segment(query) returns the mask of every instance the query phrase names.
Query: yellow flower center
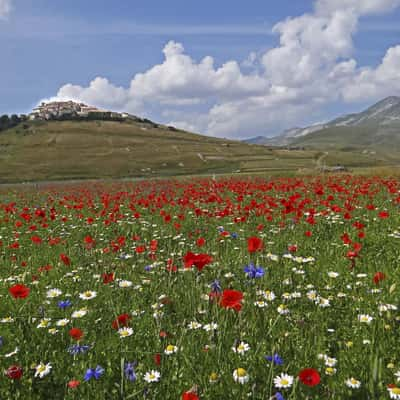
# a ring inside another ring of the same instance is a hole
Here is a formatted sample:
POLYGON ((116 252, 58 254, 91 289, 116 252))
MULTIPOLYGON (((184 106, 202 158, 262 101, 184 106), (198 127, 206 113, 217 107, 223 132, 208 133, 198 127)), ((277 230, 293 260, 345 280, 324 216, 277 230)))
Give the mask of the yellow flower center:
POLYGON ((335 371, 334 370, 332 367, 327 367, 326 369, 326 373, 329 375, 333 375, 335 371))
POLYGON ((168 352, 173 352, 174 350, 174 346, 172 345, 168 345, 166 349, 168 352))
POLYGON ((400 395, 400 388, 396 387, 394 388, 392 388, 391 391, 393 394, 400 395))
POLYGON ((286 379, 281 379, 281 384, 284 385, 288 385, 289 383, 290 382, 286 379))
POLYGON ((46 366, 44 365, 39 365, 37 368, 37 372, 38 372, 40 373, 45 371, 46 370, 46 366))
POLYGON ((237 371, 237 376, 240 377, 245 377, 247 374, 246 370, 242 368, 238 368, 237 371))
POLYGON ((214 372, 213 371, 210 375, 210 380, 214 381, 218 379, 218 374, 214 372))

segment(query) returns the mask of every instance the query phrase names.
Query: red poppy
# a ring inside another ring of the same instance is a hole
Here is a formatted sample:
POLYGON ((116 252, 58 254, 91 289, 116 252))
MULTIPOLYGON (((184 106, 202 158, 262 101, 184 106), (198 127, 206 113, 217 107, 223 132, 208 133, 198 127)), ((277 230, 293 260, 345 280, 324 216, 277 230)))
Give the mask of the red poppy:
POLYGON ((17 365, 11 365, 5 372, 6 376, 10 378, 10 379, 17 380, 21 379, 22 375, 23 375, 23 371, 21 367, 17 365))
POLYGON ((78 380, 73 380, 69 381, 67 385, 68 385, 68 387, 72 389, 76 388, 80 385, 80 381, 78 380))
POLYGON ((70 258, 66 255, 62 253, 61 255, 60 253, 60 259, 63 263, 64 265, 69 266, 71 263, 70 258))
POLYGON ((250 237, 248 240, 248 249, 249 253, 252 253, 261 250, 263 247, 263 240, 257 237, 250 237))
POLYGON ((197 394, 195 392, 191 391, 187 391, 182 394, 182 400, 199 400, 199 398, 197 394))
POLYGON ((155 364, 158 366, 161 364, 161 354, 158 353, 154 355, 153 359, 155 364))
POLYGON ((202 237, 201 237, 197 239, 196 243, 198 247, 202 247, 205 243, 205 239, 202 237))
POLYGON ((210 255, 206 254, 195 254, 191 252, 189 252, 184 256, 185 268, 189 268, 193 266, 193 265, 201 272, 204 267, 204 266, 212 262, 214 260, 213 259, 210 255))
POLYGON ((30 293, 30 289, 24 285, 22 284, 17 284, 9 288, 9 292, 13 298, 14 297, 15 299, 19 298, 22 299, 26 298, 29 294, 30 293))
POLYGON ((242 306, 241 302, 243 298, 243 293, 239 291, 227 289, 223 291, 222 296, 220 303, 221 306, 225 308, 231 308, 238 312, 240 311, 242 306))
POLYGON ((385 211, 383 211, 379 213, 378 216, 379 218, 384 219, 389 217, 389 213, 385 211))
POLYGON ((142 246, 137 246, 135 249, 135 250, 137 254, 141 254, 141 253, 145 252, 146 248, 144 245, 140 245, 142 246))
POLYGON ((114 281, 114 278, 115 274, 113 273, 104 273, 100 276, 102 276, 102 279, 104 284, 108 284, 114 281))
POLYGON ((84 238, 85 248, 89 250, 90 249, 92 249, 95 245, 96 243, 94 239, 89 235, 84 238))
POLYGON ((154 252, 155 251, 157 250, 158 246, 158 241, 156 240, 151 240, 150 245, 150 250, 154 252))
POLYGON ((72 328, 69 330, 69 334, 71 338, 78 341, 79 340, 84 336, 84 334, 82 330, 78 328, 72 328))
POLYGON ((164 331, 160 331, 159 334, 160 339, 164 339, 168 337, 168 335, 169 337, 168 332, 164 331))
POLYGON ((128 322, 130 321, 131 317, 129 314, 125 313, 118 316, 112 323, 112 328, 117 330, 121 327, 125 327, 128 326, 128 322))
POLYGON ((41 244, 42 243, 42 239, 39 236, 35 235, 31 237, 32 244, 33 243, 37 245, 41 244))
POLYGON ((378 284, 385 279, 386 279, 386 275, 382 272, 376 272, 373 278, 373 282, 376 284, 378 284))
POLYGON ((317 370, 316 370, 312 368, 307 368, 300 371, 299 375, 298 375, 301 382, 306 385, 312 387, 318 385, 320 382, 320 375, 317 370))

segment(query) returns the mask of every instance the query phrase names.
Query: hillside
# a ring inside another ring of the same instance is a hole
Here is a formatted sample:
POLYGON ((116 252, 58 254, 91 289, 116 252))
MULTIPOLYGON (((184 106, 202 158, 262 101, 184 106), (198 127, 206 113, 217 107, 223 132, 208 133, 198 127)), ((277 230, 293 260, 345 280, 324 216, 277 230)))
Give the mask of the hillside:
POLYGON ((164 176, 188 174, 275 171, 296 171, 301 168, 314 168, 318 155, 317 151, 299 152, 290 152, 283 150, 275 150, 262 146, 250 145, 239 142, 198 135, 145 121, 140 122, 129 120, 123 122, 109 121, 29 121, 0 133, 0 174, 2 182, 96 178, 107 178, 164 176))
POLYGON ((296 128, 290 129, 277 136, 270 138, 257 137, 257 144, 299 147, 303 146, 322 149, 336 148, 337 149, 362 149, 370 151, 376 151, 393 153, 400 144, 400 97, 391 96, 375 104, 362 112, 345 115, 323 124, 318 124, 303 128, 296 128))

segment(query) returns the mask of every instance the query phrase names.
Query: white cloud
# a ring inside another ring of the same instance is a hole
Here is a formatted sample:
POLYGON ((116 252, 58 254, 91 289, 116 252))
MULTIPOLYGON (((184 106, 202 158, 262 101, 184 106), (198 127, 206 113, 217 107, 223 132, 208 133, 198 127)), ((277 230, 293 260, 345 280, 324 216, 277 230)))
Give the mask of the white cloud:
POLYGON ((282 21, 273 28, 273 33, 279 36, 279 45, 261 55, 254 51, 242 63, 232 60, 216 67, 213 57, 207 56, 198 62, 186 53, 182 44, 170 40, 163 49, 164 61, 146 71, 135 75, 127 88, 115 86, 105 78, 97 77, 86 87, 68 84, 59 89, 57 97, 81 100, 91 104, 138 113, 154 112, 164 116, 172 116, 168 122, 184 128, 219 136, 246 137, 277 132, 293 124, 302 123, 306 116, 328 103, 340 100, 351 101, 365 101, 393 94, 395 90, 400 90, 400 45, 389 49, 378 68, 359 67, 353 57, 353 35, 357 30, 360 17, 388 12, 400 5, 400 0, 316 0, 313 12, 282 21), (245 73, 241 66, 251 71, 245 73))
POLYGON ((0 19, 4 19, 8 17, 9 13, 10 13, 12 8, 11 4, 11 0, 0 0, 0 19))
POLYGON ((378 67, 374 69, 369 67, 361 69, 358 74, 354 75, 351 80, 347 85, 343 87, 343 96, 346 101, 361 101, 367 99, 378 99, 392 93, 400 93, 400 44, 387 50, 386 54, 378 67))
POLYGON ((339 10, 343 10, 345 11, 352 10, 360 16, 385 13, 394 9, 400 5, 400 0, 318 0, 316 3, 316 10, 317 14, 326 15, 333 13, 339 10))

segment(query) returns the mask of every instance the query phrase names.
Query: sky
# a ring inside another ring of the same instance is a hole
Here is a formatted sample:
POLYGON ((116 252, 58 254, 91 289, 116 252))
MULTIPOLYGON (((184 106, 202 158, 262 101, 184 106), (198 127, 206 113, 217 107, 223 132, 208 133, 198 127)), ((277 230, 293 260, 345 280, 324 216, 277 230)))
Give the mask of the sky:
POLYGON ((344 113, 357 112, 387 96, 400 95, 400 0, 201 0, 145 0, 118 1, 104 0, 0 0, 0 114, 27 113, 42 100, 74 100, 116 111, 125 111, 163 123, 212 136, 240 139, 258 136, 273 136, 286 129, 326 121, 344 113))

